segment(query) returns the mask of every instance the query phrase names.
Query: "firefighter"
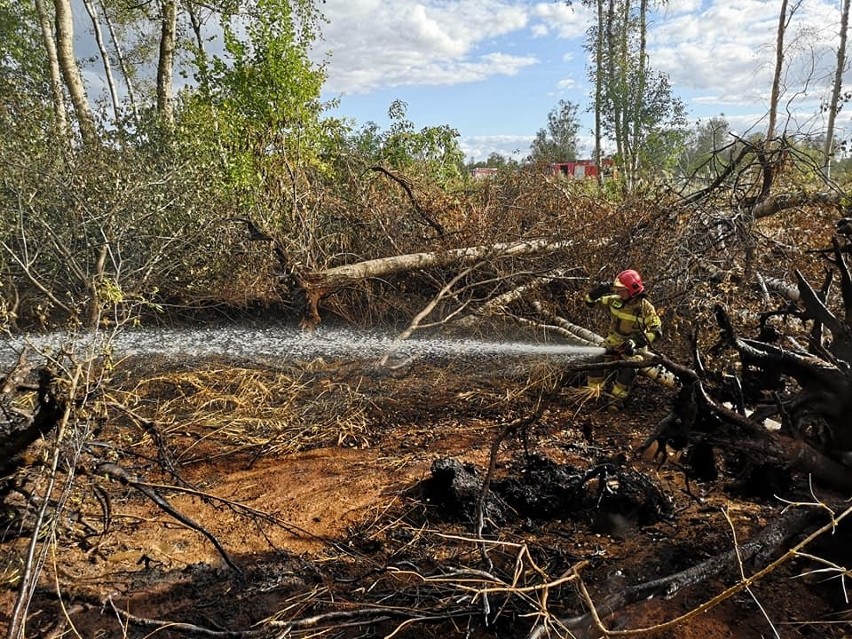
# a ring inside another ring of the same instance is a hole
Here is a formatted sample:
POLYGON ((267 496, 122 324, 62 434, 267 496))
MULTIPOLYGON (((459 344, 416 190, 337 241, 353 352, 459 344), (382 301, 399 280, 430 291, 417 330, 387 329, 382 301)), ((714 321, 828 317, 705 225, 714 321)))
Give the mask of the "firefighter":
MULTIPOLYGON (((607 349, 602 361, 614 361, 641 358, 641 351, 662 335, 661 321, 653 305, 648 300, 640 274, 633 269, 621 271, 612 283, 603 283, 587 293, 585 300, 588 306, 600 305, 608 309, 610 314, 610 324, 603 345, 607 349)), ((608 405, 608 410, 617 411, 624 407, 637 373, 636 368, 620 368, 610 392, 611 400, 608 405)), ((605 375, 597 372, 589 375, 587 381, 588 389, 596 396, 601 396, 604 391, 605 375)))

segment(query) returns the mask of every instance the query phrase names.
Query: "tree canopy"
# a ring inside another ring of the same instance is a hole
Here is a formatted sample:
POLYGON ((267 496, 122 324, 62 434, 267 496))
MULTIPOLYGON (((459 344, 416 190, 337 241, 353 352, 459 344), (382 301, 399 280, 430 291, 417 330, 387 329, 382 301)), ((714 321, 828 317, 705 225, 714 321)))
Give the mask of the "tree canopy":
POLYGON ((561 100, 548 114, 546 127, 538 130, 531 146, 530 159, 534 162, 550 163, 561 162, 577 159, 578 151, 578 133, 580 129, 580 124, 578 118, 578 106, 572 102, 561 100))

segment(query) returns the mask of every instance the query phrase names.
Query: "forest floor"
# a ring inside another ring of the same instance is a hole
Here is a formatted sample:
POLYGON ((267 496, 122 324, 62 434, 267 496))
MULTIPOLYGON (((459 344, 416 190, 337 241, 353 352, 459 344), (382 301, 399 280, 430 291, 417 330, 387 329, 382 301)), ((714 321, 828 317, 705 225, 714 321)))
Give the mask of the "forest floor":
MULTIPOLYGON (((30 604, 27 637, 97 637, 262 636, 278 627, 279 636, 524 637, 544 614, 569 618, 586 613, 579 582, 597 602, 627 586, 663 577, 735 548, 779 514, 786 500, 809 499, 806 478, 751 467, 731 454, 716 454, 716 469, 686 483, 686 466, 675 450, 661 459, 637 449, 670 409, 673 392, 640 377, 628 407, 616 414, 580 400, 571 385, 560 386, 548 365, 422 363, 382 374, 365 363, 314 361, 297 372, 235 362, 123 362, 112 375, 113 401, 152 420, 148 425, 116 419, 97 433, 104 459, 120 464, 219 542, 222 552, 200 531, 177 521, 132 486, 91 475, 77 479, 79 490, 56 528, 68 533, 44 555, 42 578, 30 604), (482 481, 495 449, 489 488, 504 495, 480 526, 470 510, 435 491, 435 460, 458 460, 482 481), (573 510, 533 481, 580 476, 590 469, 600 469, 573 510), (637 501, 607 500, 629 481, 643 496, 637 501), (507 500, 527 490, 527 499, 507 500), (241 572, 228 567, 223 552, 241 572)), ((842 579, 813 571, 823 566, 798 557, 706 612, 650 636, 679 639, 738 637, 839 637, 852 635, 852 624, 842 579)), ((644 629, 685 614, 737 582, 739 575, 728 571, 675 593, 628 605, 602 620, 612 630, 644 629)), ((843 566, 852 566, 852 533, 846 526, 808 551, 843 566)), ((7 624, 18 593, 8 573, 0 593, 0 629, 7 624)), ((5 542, 6 551, 23 556, 27 537, 5 542)), ((600 637, 594 627, 571 629, 576 637, 600 637)))

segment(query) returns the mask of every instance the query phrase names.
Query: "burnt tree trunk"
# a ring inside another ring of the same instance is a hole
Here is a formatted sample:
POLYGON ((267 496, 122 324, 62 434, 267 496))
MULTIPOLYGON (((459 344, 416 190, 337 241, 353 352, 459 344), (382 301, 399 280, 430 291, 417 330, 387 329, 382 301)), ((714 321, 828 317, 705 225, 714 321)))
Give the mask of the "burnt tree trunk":
POLYGON ((768 385, 781 381, 784 392, 772 391, 773 404, 759 407, 754 419, 729 411, 710 401, 702 390, 703 409, 729 424, 752 424, 760 428, 741 438, 718 430, 706 433, 715 445, 732 446, 810 474, 834 488, 846 491, 852 490, 852 281, 840 243, 836 239, 826 257, 840 277, 840 299, 829 304, 831 278, 827 277, 820 292, 815 291, 800 272, 796 271, 797 289, 793 306, 780 313, 811 323, 807 348, 785 348, 773 343, 739 337, 723 308, 717 306, 716 313, 723 341, 735 349, 743 365, 743 378, 750 383, 768 385), (781 419, 781 431, 771 431, 762 427, 761 420, 774 415, 781 419), (841 308, 839 314, 831 308, 841 308))
POLYGON ((6 376, 0 395, 0 413, 2 417, 0 424, 0 478, 10 475, 26 461, 25 453, 31 445, 56 427, 63 417, 67 401, 58 391, 55 373, 47 367, 39 368, 36 409, 31 415, 12 407, 12 396, 22 385, 22 363, 6 376))

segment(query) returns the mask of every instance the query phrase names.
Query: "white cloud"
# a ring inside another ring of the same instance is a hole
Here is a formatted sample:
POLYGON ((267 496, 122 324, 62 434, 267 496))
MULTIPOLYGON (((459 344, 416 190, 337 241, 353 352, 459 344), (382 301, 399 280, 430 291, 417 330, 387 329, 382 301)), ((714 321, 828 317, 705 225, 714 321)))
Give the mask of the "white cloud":
POLYGON ((520 69, 538 62, 533 55, 488 51, 488 46, 497 38, 524 29, 529 20, 525 7, 498 0, 457 0, 453 2, 402 0, 392 2, 385 0, 328 0, 322 9, 329 22, 323 29, 323 41, 317 49, 318 56, 329 50, 332 56, 326 89, 332 93, 355 94, 392 86, 413 85, 444 85, 481 80, 494 75, 515 75, 520 69))
POLYGON ((578 88, 578 82, 573 78, 569 77, 561 80, 557 83, 557 88, 565 91, 578 88))
POLYGON ((564 2, 548 2, 536 4, 532 12, 538 22, 535 26, 537 35, 555 33, 559 38, 566 39, 583 38, 591 22, 592 14, 589 8, 579 2, 574 2, 569 5, 564 2))
POLYGON ((669 0, 661 7, 661 12, 668 15, 674 15, 686 13, 690 13, 701 10, 702 0, 669 0))
MULTIPOLYGON (((411 92, 423 104, 449 107, 438 111, 448 124, 471 128, 471 133, 529 132, 529 137, 492 135, 463 138, 463 149, 482 159, 495 150, 510 157, 519 147, 525 155, 550 98, 588 96, 584 45, 587 29, 594 19, 593 9, 576 0, 572 3, 547 0, 328 0, 320 6, 329 21, 322 25, 323 36, 311 57, 320 62, 331 52, 324 89, 329 96, 357 96, 366 120, 386 111, 388 95, 381 90, 399 87, 417 88, 411 92), (452 87, 476 82, 476 87, 452 87)), ((779 3, 775 0, 669 0, 650 15, 648 47, 651 67, 669 74, 675 92, 683 97, 692 116, 722 113, 742 131, 765 114, 773 71, 779 3)), ((802 122, 818 121, 819 99, 826 96, 835 61, 839 24, 839 3, 834 0, 809 0, 798 5, 787 36, 782 110, 798 114, 802 122)), ((81 0, 73 0, 79 57, 84 59, 96 51, 81 0)), ((91 99, 104 100, 103 71, 99 64, 87 64, 85 70, 91 99)), ((221 37, 207 46, 221 48, 221 37)), ((850 126, 847 117, 838 126, 850 126)), ((852 72, 844 84, 852 83, 852 72)), ((151 64, 144 71, 155 71, 151 64)))
MULTIPOLYGON (((717 0, 701 11, 664 14, 652 23, 649 35, 649 51, 652 66, 669 74, 676 90, 693 90, 715 98, 719 104, 753 105, 767 103, 774 65, 779 5, 765 0, 740 0, 735 3, 724 0, 717 0)), ((789 91, 796 91, 809 81, 811 90, 818 84, 825 84, 825 70, 831 66, 831 47, 837 47, 838 8, 823 0, 812 0, 801 5, 791 21, 785 40, 786 85, 789 91), (824 71, 815 70, 820 65, 824 71)))
POLYGON ((534 136, 506 135, 490 135, 486 136, 478 136, 462 137, 458 142, 467 160, 482 161, 486 160, 491 153, 498 153, 504 157, 520 161, 529 155, 531 146, 534 136))
POLYGON ((531 26, 531 32, 534 36, 538 38, 546 36, 550 32, 549 26, 545 24, 539 23, 531 26))

